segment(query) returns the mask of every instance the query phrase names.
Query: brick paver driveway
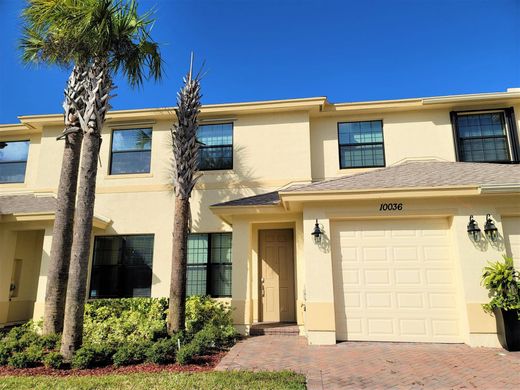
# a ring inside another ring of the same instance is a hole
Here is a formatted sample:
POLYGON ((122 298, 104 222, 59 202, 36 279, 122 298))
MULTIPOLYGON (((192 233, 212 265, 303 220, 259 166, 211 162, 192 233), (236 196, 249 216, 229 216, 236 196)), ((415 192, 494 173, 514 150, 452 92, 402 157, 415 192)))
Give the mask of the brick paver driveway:
POLYGON ((377 343, 369 342, 350 342, 340 343, 334 346, 308 346, 304 337, 273 336, 260 336, 245 339, 232 348, 217 367, 217 370, 292 370, 306 374, 308 389, 385 389, 389 388, 418 389, 424 388, 433 389, 520 389, 520 352, 510 353, 501 349, 481 348, 473 348, 460 344, 377 343))

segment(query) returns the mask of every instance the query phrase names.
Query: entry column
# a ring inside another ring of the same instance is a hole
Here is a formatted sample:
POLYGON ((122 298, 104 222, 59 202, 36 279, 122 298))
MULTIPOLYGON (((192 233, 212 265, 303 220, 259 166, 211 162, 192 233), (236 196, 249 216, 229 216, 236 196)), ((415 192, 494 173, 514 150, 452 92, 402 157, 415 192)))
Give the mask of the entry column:
POLYGON ((305 310, 304 317, 305 327, 309 344, 322 345, 336 344, 333 283, 332 269, 330 221, 320 209, 304 208, 303 234, 305 270, 304 288, 305 292, 304 298, 305 310), (315 227, 316 218, 323 232, 319 243, 315 243, 312 233, 315 227))

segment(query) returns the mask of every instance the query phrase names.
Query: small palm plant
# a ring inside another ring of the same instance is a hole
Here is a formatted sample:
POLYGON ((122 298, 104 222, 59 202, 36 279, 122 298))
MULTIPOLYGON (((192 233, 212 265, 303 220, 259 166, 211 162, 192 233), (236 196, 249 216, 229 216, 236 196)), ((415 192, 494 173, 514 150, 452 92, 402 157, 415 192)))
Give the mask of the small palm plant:
POLYGON ((492 312, 496 309, 502 309, 508 311, 518 310, 519 317, 520 319, 520 278, 519 273, 514 267, 513 259, 504 255, 504 263, 498 261, 494 263, 489 263, 484 269, 482 280, 482 285, 489 290, 489 295, 492 301, 482 306, 488 312, 492 312))
POLYGON ((513 351, 520 351, 520 276, 518 271, 514 268, 513 259, 504 255, 504 263, 498 261, 494 263, 490 263, 484 270, 482 281, 482 285, 489 290, 490 302, 483 305, 484 310, 489 313, 493 313, 495 317, 497 330, 497 336, 500 343, 506 350, 513 351))
MULTIPOLYGON (((57 298, 65 283, 67 288, 61 352, 68 361, 73 353, 82 343, 83 315, 86 292, 88 264, 94 205, 98 158, 101 142, 101 132, 110 104, 111 93, 115 87, 111 76, 120 71, 132 86, 139 86, 147 76, 158 80, 161 76, 162 63, 158 44, 149 38, 153 21, 149 12, 142 15, 137 14, 137 1, 109 0, 28 0, 28 4, 23 13, 24 33, 21 44, 25 61, 77 67, 82 89, 78 96, 67 92, 68 101, 73 109, 70 129, 80 127, 83 136, 79 177, 79 185, 73 230, 70 265, 63 256, 67 256, 68 250, 66 246, 53 252, 55 256, 50 263, 51 274, 56 274, 47 283, 59 283, 59 289, 47 288, 54 293, 46 295, 46 307, 54 308, 56 318, 61 311, 62 302, 57 298), (64 276, 68 268, 68 279, 64 276)), ((72 179, 66 186, 70 194, 57 198, 65 204, 58 204, 58 211, 69 223, 74 205, 74 196, 69 187, 76 187, 72 179)), ((79 151, 74 150, 69 158, 74 160, 73 166, 79 162, 79 151)), ((69 240, 71 228, 57 232, 69 240)), ((47 327, 59 332, 59 320, 53 319, 55 325, 47 327)), ((77 174, 72 167, 70 175, 77 174)), ((60 191, 64 190, 60 182, 60 191)))

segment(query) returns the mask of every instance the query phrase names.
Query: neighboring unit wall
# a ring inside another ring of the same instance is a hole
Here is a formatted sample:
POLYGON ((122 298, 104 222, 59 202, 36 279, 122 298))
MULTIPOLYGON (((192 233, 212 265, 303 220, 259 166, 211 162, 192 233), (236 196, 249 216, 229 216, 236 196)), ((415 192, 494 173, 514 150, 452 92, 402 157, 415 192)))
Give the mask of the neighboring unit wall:
MULTIPOLYGON (((98 170, 95 214, 112 220, 107 230, 95 230, 93 236, 102 235, 154 234, 152 297, 168 296, 169 292, 172 241, 171 234, 174 218, 174 196, 171 184, 171 140, 170 129, 172 122, 163 120, 147 122, 108 123, 102 132, 103 140, 100 152, 100 165, 98 170), (109 175, 113 129, 148 128, 152 127, 151 173, 109 175)), ((241 197, 272 191, 296 181, 310 181, 310 151, 308 114, 305 110, 288 113, 278 113, 238 116, 233 119, 234 164, 232 170, 212 171, 204 172, 191 197, 192 231, 205 233, 232 231, 232 227, 213 214, 208 207, 213 204, 241 197)), ((43 137, 31 143, 27 177, 30 182, 26 187, 37 192, 55 192, 58 184, 64 141, 56 141, 56 137, 62 132, 61 126, 44 127, 43 137)), ((234 299, 245 303, 242 290, 238 288, 242 285, 242 263, 247 260, 241 257, 233 259, 234 299)), ((35 318, 41 317, 45 292, 46 274, 41 272, 35 318)), ((233 237, 233 247, 240 245, 240 236, 233 237)), ((51 237, 46 236, 45 244, 50 251, 51 237)), ((243 303, 238 305, 237 313, 245 310, 243 303)), ((251 323, 242 319, 239 323, 251 323)), ((92 249, 89 262, 92 263, 92 249)))
POLYGON ((7 321, 9 323, 28 320, 32 317, 34 303, 36 299, 38 282, 38 277, 40 269, 44 231, 40 230, 34 231, 21 231, 17 232, 16 247, 13 266, 15 267, 18 261, 20 266, 16 294, 10 300, 7 321))

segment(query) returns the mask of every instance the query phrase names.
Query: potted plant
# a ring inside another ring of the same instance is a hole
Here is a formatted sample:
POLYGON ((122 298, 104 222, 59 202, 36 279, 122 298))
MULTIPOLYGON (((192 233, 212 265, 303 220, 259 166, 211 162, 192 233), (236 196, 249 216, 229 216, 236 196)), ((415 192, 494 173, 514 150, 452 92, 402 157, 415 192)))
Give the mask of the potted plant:
POLYGON ((520 279, 519 272, 514 268, 513 259, 504 255, 504 262, 499 261, 492 263, 485 267, 482 279, 482 285, 489 290, 489 296, 492 300, 487 304, 483 305, 484 310, 489 313, 493 313, 495 316, 499 341, 503 348, 509 351, 520 351, 520 279))

